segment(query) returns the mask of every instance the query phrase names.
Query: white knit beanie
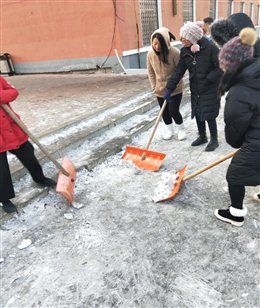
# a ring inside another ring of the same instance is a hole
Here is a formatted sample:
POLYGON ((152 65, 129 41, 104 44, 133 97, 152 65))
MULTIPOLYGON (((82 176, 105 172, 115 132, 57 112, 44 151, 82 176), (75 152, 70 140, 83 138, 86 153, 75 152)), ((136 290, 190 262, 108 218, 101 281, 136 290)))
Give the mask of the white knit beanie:
MULTIPOLYGON (((196 23, 192 22, 188 22, 183 25, 180 30, 180 36, 188 40, 193 44, 191 45, 196 45, 197 48, 197 42, 201 39, 203 35, 203 31, 196 23)), ((198 51, 197 49, 196 51, 198 51)))
POLYGON ((192 45, 191 48, 190 48, 193 53, 200 51, 200 46, 196 43, 202 38, 203 34, 203 31, 200 26, 199 27, 196 23, 189 21, 183 26, 182 25, 180 32, 180 36, 190 41, 192 45))

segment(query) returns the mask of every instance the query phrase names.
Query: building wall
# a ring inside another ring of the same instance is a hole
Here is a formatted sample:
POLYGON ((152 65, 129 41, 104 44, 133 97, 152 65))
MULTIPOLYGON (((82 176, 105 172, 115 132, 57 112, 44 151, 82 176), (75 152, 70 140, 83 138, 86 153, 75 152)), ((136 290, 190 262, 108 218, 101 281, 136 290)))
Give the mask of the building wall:
POLYGON ((138 44, 140 44, 141 40, 140 25, 139 20, 140 20, 138 4, 132 1, 121 1, 117 2, 117 6, 118 10, 117 14, 118 34, 120 41, 120 47, 117 43, 114 47, 116 48, 121 55, 122 50, 126 50, 138 48, 138 44))
POLYGON ((227 17, 228 6, 227 1, 219 0, 218 11, 218 19, 225 18, 227 17))
POLYGON ((111 55, 114 55, 114 48, 121 50, 121 41, 125 48, 133 48, 136 44, 136 29, 135 24, 127 22, 133 18, 134 11, 127 8, 128 3, 118 2, 117 7, 118 12, 116 12, 112 1, 95 1, 88 0, 84 1, 6 1, 1 3, 1 14, 2 20, 1 35, 1 53, 6 52, 11 53, 16 69, 21 71, 25 70, 29 71, 34 69, 40 71, 61 70, 67 67, 79 67, 79 65, 89 63, 85 68, 95 67, 94 63, 101 65, 111 50, 111 55), (119 21, 115 14, 121 15, 125 22, 119 21))
POLYGON ((196 20, 203 20, 204 18, 209 16, 210 6, 210 1, 197 1, 196 6, 196 20))
POLYGON ((163 25, 171 30, 171 32, 175 35, 178 40, 179 38, 179 30, 182 26, 183 25, 182 8, 182 1, 177 1, 177 15, 173 16, 173 6, 171 2, 172 1, 163 1, 162 4, 162 13, 163 25))
POLYGON ((111 33, 113 33, 113 8, 109 1, 95 2, 95 14, 93 14, 93 5, 90 5, 90 1, 72 3, 64 1, 49 1, 43 2, 33 1, 17 1, 8 3, 4 2, 2 5, 3 9, 2 14, 2 44, 3 48, 9 48, 12 53, 16 61, 35 61, 87 57, 101 56, 108 52, 111 41, 111 33), (102 20, 102 22, 97 21, 102 20))
MULTIPOLYGON (((48 1, 34 0, 6 0, 1 2, 1 53, 7 52, 11 54, 17 73, 44 72, 52 72, 71 70, 95 68, 102 65, 118 68, 118 63, 113 49, 117 49, 120 56, 124 55, 124 63, 129 66, 145 67, 145 57, 143 53, 147 52, 148 46, 143 46, 141 28, 139 4, 138 0, 83 0, 79 1, 71 0, 48 1), (127 57, 132 60, 127 61, 127 57)), ((177 15, 173 16, 173 0, 156 0, 160 1, 162 24, 167 27, 179 38, 179 29, 183 25, 182 10, 182 0, 177 0, 177 15)), ((209 16, 209 6, 210 0, 196 0, 196 20, 209 16)), ((219 17, 225 18, 227 14, 227 0, 218 0, 219 6, 219 17)), ((257 16, 257 3, 259 6, 259 0, 246 0, 246 14, 250 9, 250 3, 255 3, 254 14, 255 23, 257 16)), ((240 1, 234 0, 234 12, 240 11, 240 1)))
POLYGON ((245 3, 245 12, 252 20, 255 26, 259 25, 258 24, 257 15, 258 8, 260 4, 260 1, 258 0, 243 0, 245 1, 239 0, 234 0, 233 2, 234 12, 232 13, 236 13, 240 12, 242 2, 245 3), (250 7, 252 3, 254 8, 253 11, 253 16, 250 16, 250 7))

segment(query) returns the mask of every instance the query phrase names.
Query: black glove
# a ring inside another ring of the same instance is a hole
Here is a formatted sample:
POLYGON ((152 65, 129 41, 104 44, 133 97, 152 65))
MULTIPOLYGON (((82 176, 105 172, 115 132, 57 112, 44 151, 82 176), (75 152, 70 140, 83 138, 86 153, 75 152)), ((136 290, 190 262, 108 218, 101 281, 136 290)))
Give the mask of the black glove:
POLYGON ((165 88, 163 98, 164 100, 168 100, 171 96, 172 92, 173 91, 167 88, 165 88))

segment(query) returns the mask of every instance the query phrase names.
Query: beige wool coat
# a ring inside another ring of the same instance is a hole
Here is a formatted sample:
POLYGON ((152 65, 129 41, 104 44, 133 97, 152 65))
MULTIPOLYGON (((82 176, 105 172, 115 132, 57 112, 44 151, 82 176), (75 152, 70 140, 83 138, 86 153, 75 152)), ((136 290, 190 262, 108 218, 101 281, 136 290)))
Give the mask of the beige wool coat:
MULTIPOLYGON (((169 48, 168 60, 168 64, 161 62, 154 50, 150 50, 147 55, 147 62, 148 76, 151 86, 151 87, 154 92, 158 97, 162 97, 168 80, 175 71, 180 58, 180 53, 177 48, 170 45, 170 41, 169 30, 164 27, 155 31, 151 36, 151 42, 152 40, 152 36, 156 33, 160 33, 165 40, 166 44, 169 48)), ((179 94, 183 92, 184 84, 183 80, 181 80, 175 90, 173 91, 172 96, 179 94)))

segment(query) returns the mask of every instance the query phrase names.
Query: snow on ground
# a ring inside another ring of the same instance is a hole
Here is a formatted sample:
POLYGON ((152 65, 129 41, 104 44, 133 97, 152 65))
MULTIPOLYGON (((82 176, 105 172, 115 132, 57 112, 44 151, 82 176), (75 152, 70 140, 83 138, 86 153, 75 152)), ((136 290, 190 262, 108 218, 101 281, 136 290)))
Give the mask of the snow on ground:
MULTIPOLYGON (((48 145, 57 143, 61 139, 65 139, 69 138, 75 134, 78 133, 87 128, 90 131, 92 131, 94 126, 97 126, 108 118, 115 118, 116 115, 121 113, 129 109, 133 108, 132 106, 145 100, 151 98, 151 92, 147 92, 138 95, 122 103, 108 109, 98 114, 94 114, 93 116, 82 119, 77 124, 73 123, 66 126, 66 129, 58 130, 39 139, 40 143, 45 147, 48 148, 48 145)), ((41 122, 42 127, 48 127, 48 123, 49 121, 48 117, 42 117, 41 122)), ((133 122, 137 120, 141 117, 148 117, 145 114, 137 116, 129 120, 129 122, 133 122)), ((16 157, 10 153, 7 153, 9 162, 16 160, 16 157)), ((121 127, 115 127, 114 131, 114 135, 117 134, 121 127)), ((99 138, 97 142, 100 142, 105 139, 104 135, 99 138)), ((71 118, 70 114, 71 110, 70 109, 67 118, 71 118)), ((70 104, 75 103, 75 101, 70 101, 70 104)), ((66 115, 63 111, 63 117, 66 117, 66 115)), ((79 149, 77 149, 77 153, 81 153, 79 149)), ((58 102, 53 102, 54 105, 58 102)), ((90 144, 90 142, 87 143, 90 144)))
MULTIPOLYGON (((259 298, 259 257, 258 244, 259 236, 258 205, 251 200, 252 189, 248 189, 245 202, 249 211, 245 224, 242 228, 233 227, 217 220, 213 215, 214 209, 229 206, 229 201, 225 176, 229 160, 183 184, 178 194, 174 199, 164 203, 154 203, 152 198, 164 174, 174 173, 187 164, 187 175, 233 150, 225 143, 223 133, 223 119, 221 115, 218 120, 220 136, 220 147, 210 154, 204 151, 205 146, 193 148, 189 145, 196 137, 195 120, 186 119, 187 140, 183 141, 162 141, 160 137, 164 128, 161 123, 150 150, 164 152, 167 156, 159 172, 154 173, 138 169, 128 162, 121 159, 123 151, 109 158, 91 172, 84 169, 78 172, 75 188, 75 204, 84 206, 79 209, 68 206, 62 197, 51 190, 46 197, 40 197, 26 206, 19 215, 15 215, 1 226, 1 307, 150 307, 257 307, 259 298), (25 240, 31 240, 31 244, 23 249, 17 248, 25 240)), ((144 147, 152 130, 136 137, 132 145, 139 147, 144 147)), ((78 150, 77 156, 83 155, 84 149, 78 150)), ((188 106, 184 106, 183 112, 189 112, 188 106)))

